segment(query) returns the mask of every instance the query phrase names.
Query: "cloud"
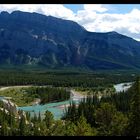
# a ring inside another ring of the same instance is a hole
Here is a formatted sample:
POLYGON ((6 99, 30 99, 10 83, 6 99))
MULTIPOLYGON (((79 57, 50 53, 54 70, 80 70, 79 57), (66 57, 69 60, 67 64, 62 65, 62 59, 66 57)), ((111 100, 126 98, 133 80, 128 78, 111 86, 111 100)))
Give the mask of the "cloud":
POLYGON ((73 19, 74 15, 73 11, 67 8, 60 4, 0 4, 0 11, 7 11, 11 13, 13 11, 18 10, 28 12, 35 12, 46 15, 51 15, 57 17, 63 18, 66 19, 66 18, 73 19))
MULTIPOLYGON (((108 12, 109 9, 107 10, 103 13, 95 12, 97 11, 90 9, 92 10, 84 9, 86 10, 82 10, 78 11, 76 16, 78 17, 77 20, 78 23, 84 26, 84 28, 88 30, 88 31, 99 32, 103 32, 116 31, 120 33, 131 37, 137 40, 140 40, 140 10, 138 9, 133 9, 129 12, 124 14, 117 14, 108 12)), ((103 6, 99 6, 102 7, 103 9, 103 6)))
POLYGON ((19 10, 29 12, 35 12, 46 15, 51 15, 60 18, 71 20, 75 21, 81 25, 86 29, 89 31, 100 32, 116 31, 120 33, 131 37, 137 39, 135 40, 140 40, 140 10, 135 8, 133 9, 129 12, 124 14, 119 13, 111 13, 110 10, 112 8, 111 5, 97 4, 84 4, 82 10, 79 10, 75 13, 70 9, 61 4, 21 4, 0 4, 0 11, 6 11, 11 12, 17 10, 19 10))
POLYGON ((106 9, 102 4, 84 4, 84 10, 89 11, 91 11, 102 12, 100 13, 108 11, 107 7, 106 9))

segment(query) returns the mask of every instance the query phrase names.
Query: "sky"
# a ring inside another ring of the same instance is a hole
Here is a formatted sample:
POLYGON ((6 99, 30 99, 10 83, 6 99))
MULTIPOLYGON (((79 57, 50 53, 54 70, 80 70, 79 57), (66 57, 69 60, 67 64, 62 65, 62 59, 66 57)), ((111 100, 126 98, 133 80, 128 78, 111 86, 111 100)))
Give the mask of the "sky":
POLYGON ((7 11, 10 13, 13 11, 17 10, 29 12, 35 12, 46 15, 50 15, 56 17, 69 20, 72 20, 76 22, 82 26, 87 30, 93 32, 106 32, 115 31, 122 34, 126 35, 140 41, 140 4, 10 4, 0 4, 0 11, 7 11))

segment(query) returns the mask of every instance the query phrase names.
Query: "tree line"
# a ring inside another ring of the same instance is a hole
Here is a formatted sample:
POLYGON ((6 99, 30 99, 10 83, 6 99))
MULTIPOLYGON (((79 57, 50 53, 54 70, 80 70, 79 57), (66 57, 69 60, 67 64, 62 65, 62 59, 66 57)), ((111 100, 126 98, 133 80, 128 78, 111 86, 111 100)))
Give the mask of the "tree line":
MULTIPOLYGON (((12 112, 7 113, 6 110, 0 110, 0 135, 9 136, 66 136, 140 136, 140 82, 139 84, 140 79, 138 78, 131 89, 124 93, 128 94, 132 93, 129 97, 129 102, 124 102, 130 107, 123 109, 124 103, 120 101, 117 103, 112 95, 106 99, 100 100, 96 96, 85 98, 80 102, 79 107, 73 102, 71 102, 70 106, 66 109, 65 114, 61 120, 55 120, 52 113, 48 111, 45 112, 44 118, 42 118, 40 112, 38 116, 35 114, 33 118, 28 111, 25 118, 25 115, 21 115, 20 118, 16 117, 12 112), (117 107, 118 105, 119 103, 119 107, 117 107)), ((126 96, 121 94, 116 94, 116 100, 124 100, 122 96, 126 96)), ((0 104, 0 107, 2 107, 2 104, 0 104)))
POLYGON ((86 98, 81 101, 78 107, 77 107, 75 103, 73 101, 70 105, 65 111, 65 113, 62 119, 76 123, 80 118, 82 115, 86 119, 88 124, 90 125, 92 129, 96 130, 96 135, 101 136, 140 136, 140 113, 139 115, 140 107, 140 82, 139 84, 140 79, 138 77, 136 81, 133 85, 128 91, 119 93, 117 94, 113 94, 109 96, 101 98, 101 100, 95 95, 96 96, 86 98))
POLYGON ((135 77, 136 76, 125 74, 119 74, 119 75, 112 73, 105 74, 101 73, 94 73, 96 72, 88 73, 83 73, 65 72, 43 72, 35 71, 29 72, 21 71, 0 71, 0 86, 4 86, 21 85, 41 85, 39 86, 48 85, 52 85, 56 87, 84 87, 84 88, 88 87, 92 88, 97 87, 109 87, 113 85, 111 84, 117 84, 117 83, 134 81, 135 77))
POLYGON ((29 97, 32 96, 36 98, 39 98, 41 100, 40 104, 44 104, 50 102, 55 102, 62 101, 70 99, 70 94, 71 94, 69 90, 64 88, 52 87, 36 87, 38 86, 34 87, 23 88, 24 91, 25 89, 26 95, 27 93, 29 97))

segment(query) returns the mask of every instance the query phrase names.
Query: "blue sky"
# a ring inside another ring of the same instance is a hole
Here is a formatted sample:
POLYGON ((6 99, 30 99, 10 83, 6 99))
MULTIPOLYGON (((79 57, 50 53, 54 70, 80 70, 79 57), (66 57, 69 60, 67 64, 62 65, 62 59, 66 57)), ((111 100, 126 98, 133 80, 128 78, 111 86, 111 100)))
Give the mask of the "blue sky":
POLYGON ((83 4, 64 4, 64 6, 70 9, 74 12, 78 12, 76 11, 81 10, 83 9, 83 4))
POLYGON ((117 32, 128 36, 139 41, 140 41, 140 4, 22 4, 22 7, 21 4, 0 4, 0 11, 7 11, 10 13, 13 11, 17 10, 29 12, 36 12, 45 15, 50 15, 55 17, 74 21, 85 28, 87 30, 93 32, 106 32, 115 31, 117 32))
MULTIPOLYGON (((104 6, 109 8, 109 10, 110 8, 109 13, 128 13, 129 12, 134 8, 140 9, 140 4, 104 4, 104 6)), ((82 10, 84 8, 83 5, 84 4, 64 4, 64 6, 70 9, 75 13, 79 10, 82 10)))

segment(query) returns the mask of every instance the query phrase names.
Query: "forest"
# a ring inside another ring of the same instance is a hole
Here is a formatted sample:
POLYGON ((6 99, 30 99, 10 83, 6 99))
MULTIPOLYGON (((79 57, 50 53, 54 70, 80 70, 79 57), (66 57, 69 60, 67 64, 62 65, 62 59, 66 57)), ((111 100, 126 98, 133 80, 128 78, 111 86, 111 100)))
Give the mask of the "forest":
POLYGON ((52 87, 54 88, 50 87, 32 87, 28 88, 24 88, 24 90, 27 92, 28 96, 32 96, 33 95, 35 97, 40 99, 40 101, 41 99, 40 104, 50 103, 48 102, 56 102, 68 100, 70 97, 70 91, 66 89, 62 88, 60 88, 52 87))
POLYGON ((40 86, 47 85, 51 85, 55 87, 91 87, 89 88, 108 86, 112 86, 112 84, 116 84, 118 83, 125 82, 134 81, 137 76, 138 76, 138 72, 132 71, 133 72, 121 71, 116 72, 114 71, 100 72, 94 71, 90 72, 70 71, 66 71, 62 70, 58 71, 50 70, 41 70, 43 71, 35 70, 30 71, 32 70, 27 71, 23 70, 0 70, 0 86, 4 86, 23 85, 36 85, 40 86))
MULTIPOLYGON (((95 88, 96 86, 105 87, 111 87, 113 83, 126 82, 131 81, 135 81, 133 85, 130 89, 125 92, 115 93, 111 93, 107 96, 103 96, 100 100, 96 94, 85 98, 80 102, 78 106, 73 102, 71 102, 69 107, 65 108, 65 112, 61 119, 55 121, 53 114, 47 110, 45 114, 44 118, 42 118, 40 112, 37 116, 35 113, 32 118, 30 113, 26 111, 26 115, 20 115, 20 119, 11 111, 8 112, 5 110, 0 109, 0 135, 9 136, 140 136, 140 83, 140 79, 137 75, 133 76, 129 74, 119 75, 113 74, 109 74, 81 73, 60 73, 56 72, 48 73, 31 73, 11 73, 8 75, 3 75, 4 71, 1 75, 0 83, 1 87, 9 85, 25 84, 42 85, 52 85, 53 88, 50 87, 42 88, 31 87, 27 89, 28 94, 32 96, 32 94, 37 97, 41 98, 41 103, 51 102, 61 98, 63 100, 68 99, 70 95, 64 87, 73 87, 85 89, 95 88), (14 75, 13 81, 12 79, 9 75, 14 75), (49 96, 44 93, 49 92, 49 96)), ((22 109, 17 113, 22 114, 22 109)), ((0 104, 1 109, 2 108, 3 104, 0 104)))

